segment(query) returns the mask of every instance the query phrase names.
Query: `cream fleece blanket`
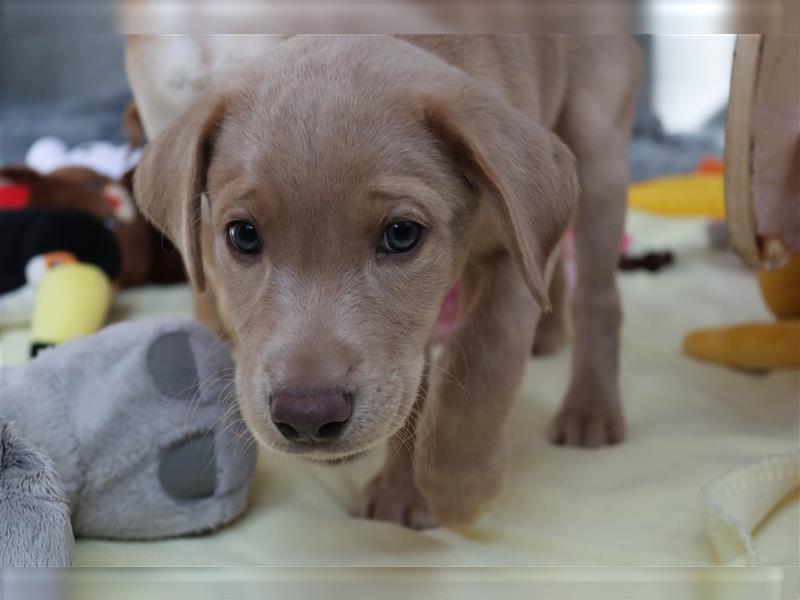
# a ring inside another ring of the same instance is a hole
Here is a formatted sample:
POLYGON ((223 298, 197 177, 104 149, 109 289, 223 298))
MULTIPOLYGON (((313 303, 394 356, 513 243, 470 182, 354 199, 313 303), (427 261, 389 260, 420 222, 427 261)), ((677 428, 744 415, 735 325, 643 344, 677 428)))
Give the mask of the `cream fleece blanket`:
MULTIPOLYGON (((565 449, 549 445, 544 435, 566 385, 569 362, 568 349, 550 358, 532 360, 510 422, 510 476, 506 492, 473 529, 461 533, 439 530, 418 532, 348 517, 359 501, 359 493, 381 462, 380 450, 339 468, 317 465, 262 453, 247 516, 211 536, 149 543, 127 543, 87 540, 77 543, 76 565, 420 565, 706 565, 727 564, 798 565, 798 395, 800 375, 796 370, 755 374, 697 362, 680 354, 681 337, 691 328, 770 318, 760 298, 755 281, 734 256, 709 250, 702 220, 671 220, 633 213, 628 218, 634 249, 672 248, 677 264, 659 274, 621 274, 625 314, 621 380, 628 421, 628 440, 619 447, 597 450, 565 449)), ((179 287, 124 292, 116 300, 113 319, 168 314, 190 314, 189 290, 179 287)), ((23 331, 3 331, 0 338, 1 359, 9 363, 24 360, 28 341, 23 331)))

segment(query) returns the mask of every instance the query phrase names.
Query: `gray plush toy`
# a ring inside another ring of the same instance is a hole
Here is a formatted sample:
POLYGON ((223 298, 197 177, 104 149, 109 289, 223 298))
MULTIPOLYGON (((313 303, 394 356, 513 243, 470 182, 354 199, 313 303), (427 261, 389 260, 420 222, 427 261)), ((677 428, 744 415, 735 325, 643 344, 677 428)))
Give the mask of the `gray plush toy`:
POLYGON ((76 339, 44 353, 25 365, 0 369, 0 566, 61 566, 70 564, 74 535, 110 539, 152 539, 206 532, 229 522, 244 511, 255 462, 255 450, 236 406, 233 390, 233 367, 229 352, 209 331, 193 321, 133 321, 109 327, 92 336, 76 339))

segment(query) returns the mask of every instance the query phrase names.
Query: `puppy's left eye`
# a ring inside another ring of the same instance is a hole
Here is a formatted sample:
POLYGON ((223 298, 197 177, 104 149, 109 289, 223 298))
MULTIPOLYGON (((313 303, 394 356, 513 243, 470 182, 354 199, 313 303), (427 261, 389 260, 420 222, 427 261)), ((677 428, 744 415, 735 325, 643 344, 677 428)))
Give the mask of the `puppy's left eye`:
POLYGON ((243 254, 257 254, 262 248, 262 242, 259 233, 253 224, 246 221, 235 221, 227 224, 227 236, 229 244, 237 251, 243 254))
POLYGON ((390 224, 384 231, 382 240, 381 251, 395 254, 408 252, 416 246, 421 238, 424 230, 423 226, 417 223, 409 221, 398 221, 390 224))

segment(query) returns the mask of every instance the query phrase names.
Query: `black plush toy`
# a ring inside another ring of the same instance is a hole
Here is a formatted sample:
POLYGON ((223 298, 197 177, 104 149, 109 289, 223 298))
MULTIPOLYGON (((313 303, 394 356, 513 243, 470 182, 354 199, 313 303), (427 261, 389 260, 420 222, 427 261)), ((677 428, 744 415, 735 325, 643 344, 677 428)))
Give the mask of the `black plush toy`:
POLYGON ((83 211, 68 209, 21 209, 17 210, 0 210, 0 312, 2 316, 1 326, 18 326, 28 323, 36 311, 56 311, 47 317, 48 325, 45 329, 53 327, 49 320, 63 318, 57 329, 59 334, 48 334, 52 343, 66 339, 84 330, 93 331, 106 313, 99 308, 110 302, 111 282, 119 276, 121 265, 121 255, 115 235, 98 219, 83 211), (68 279, 69 283, 65 289, 63 280, 55 287, 50 283, 51 292, 45 296, 48 307, 35 311, 34 305, 44 304, 38 292, 42 283, 56 266, 77 263, 68 270, 73 273, 82 272, 77 278, 60 273, 57 279, 68 279), (105 280, 100 286, 100 297, 94 298, 91 293, 98 288, 85 289, 89 281, 95 282, 100 279, 105 280), (89 312, 89 305, 97 305, 95 312, 99 315, 84 321, 89 312), (85 277, 86 269, 94 269, 95 276, 85 277))
POLYGON ((95 265, 101 268, 111 280, 116 279, 120 272, 121 260, 119 248, 113 233, 107 229, 101 221, 82 211, 65 209, 0 210, 0 294, 5 294, 26 285, 26 266, 33 257, 57 251, 71 253, 78 261, 95 265))

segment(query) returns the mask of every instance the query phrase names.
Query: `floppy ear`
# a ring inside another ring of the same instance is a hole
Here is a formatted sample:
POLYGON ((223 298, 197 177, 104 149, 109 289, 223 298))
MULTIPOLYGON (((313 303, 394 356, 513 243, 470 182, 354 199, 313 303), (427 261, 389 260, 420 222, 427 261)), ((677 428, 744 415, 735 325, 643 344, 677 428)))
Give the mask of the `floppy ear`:
POLYGON ((573 155, 557 136, 544 129, 532 119, 510 106, 504 99, 471 84, 446 97, 426 96, 421 100, 425 123, 450 149, 470 182, 485 193, 491 199, 493 212, 508 241, 508 247, 520 267, 527 286, 542 310, 549 311, 550 307, 544 273, 547 261, 566 229, 578 199, 578 186, 573 155))
POLYGON ((201 218, 202 196, 206 191, 207 172, 213 155, 215 141, 225 116, 224 103, 220 97, 202 99, 173 122, 146 146, 142 158, 135 171, 133 181, 134 196, 141 213, 164 233, 181 252, 190 279, 198 291, 203 291, 205 280, 202 262, 201 237, 201 218))

